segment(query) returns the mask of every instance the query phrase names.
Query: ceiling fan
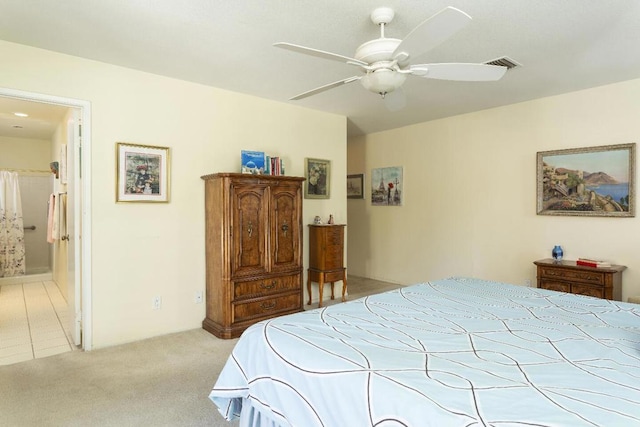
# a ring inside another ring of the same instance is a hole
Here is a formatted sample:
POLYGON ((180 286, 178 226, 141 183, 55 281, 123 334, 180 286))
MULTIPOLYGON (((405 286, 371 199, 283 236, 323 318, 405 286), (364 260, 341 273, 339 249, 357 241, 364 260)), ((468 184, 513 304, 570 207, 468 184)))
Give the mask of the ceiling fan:
POLYGON ((448 7, 424 21, 411 31, 403 40, 385 37, 385 26, 391 22, 394 16, 393 8, 382 7, 374 10, 371 14, 371 20, 380 27, 380 38, 365 42, 357 48, 354 58, 285 42, 274 43, 274 46, 292 51, 358 66, 364 74, 349 77, 299 94, 289 99, 298 100, 359 80, 367 90, 381 95, 389 109, 394 110, 402 108, 405 103, 404 94, 400 89, 408 76, 413 76, 434 79, 466 81, 497 81, 507 72, 507 67, 480 63, 447 63, 411 64, 411 60, 417 58, 440 44, 468 24, 472 18, 464 12, 453 7, 448 7))

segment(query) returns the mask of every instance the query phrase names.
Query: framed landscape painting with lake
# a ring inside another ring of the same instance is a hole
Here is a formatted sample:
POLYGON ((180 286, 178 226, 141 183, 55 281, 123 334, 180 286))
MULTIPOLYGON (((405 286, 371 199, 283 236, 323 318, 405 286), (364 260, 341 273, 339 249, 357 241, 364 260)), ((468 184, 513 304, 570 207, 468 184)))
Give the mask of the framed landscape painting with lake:
POLYGON ((609 217, 635 217, 635 143, 626 144, 537 152, 537 214, 544 215, 604 216, 609 217))

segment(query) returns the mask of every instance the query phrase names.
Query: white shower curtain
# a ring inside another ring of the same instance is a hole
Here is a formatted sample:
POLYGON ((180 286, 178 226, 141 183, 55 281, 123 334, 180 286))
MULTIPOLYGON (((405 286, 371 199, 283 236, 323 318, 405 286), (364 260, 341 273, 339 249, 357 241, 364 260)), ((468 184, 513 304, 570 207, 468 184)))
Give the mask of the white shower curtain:
POLYGON ((24 275, 26 266, 25 259, 24 230, 23 223, 22 206, 17 172, 0 171, 0 277, 10 277, 20 275, 24 275))

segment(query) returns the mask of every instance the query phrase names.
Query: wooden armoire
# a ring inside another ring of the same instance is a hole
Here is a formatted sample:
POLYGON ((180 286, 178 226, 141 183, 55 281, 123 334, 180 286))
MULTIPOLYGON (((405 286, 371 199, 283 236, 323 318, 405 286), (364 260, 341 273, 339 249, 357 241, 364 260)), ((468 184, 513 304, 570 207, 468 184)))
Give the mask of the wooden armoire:
POLYGON ((249 326, 261 320, 303 310, 302 263, 303 240, 302 221, 302 183, 305 179, 300 177, 257 175, 233 173, 217 173, 201 177, 205 182, 206 286, 206 317, 203 322, 203 328, 220 338, 236 338, 249 326))

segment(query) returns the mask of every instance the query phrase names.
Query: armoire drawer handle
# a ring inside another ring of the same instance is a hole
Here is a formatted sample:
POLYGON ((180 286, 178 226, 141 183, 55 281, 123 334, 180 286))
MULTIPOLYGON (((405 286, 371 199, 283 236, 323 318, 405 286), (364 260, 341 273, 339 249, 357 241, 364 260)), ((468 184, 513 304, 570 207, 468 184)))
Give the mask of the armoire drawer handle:
POLYGON ((260 286, 261 288, 267 290, 275 288, 276 284, 276 281, 272 281, 272 283, 268 285, 263 282, 260 286))
POLYGON ((276 302, 272 302, 271 304, 262 303, 261 306, 262 309, 265 310, 270 310, 276 307, 276 302))

